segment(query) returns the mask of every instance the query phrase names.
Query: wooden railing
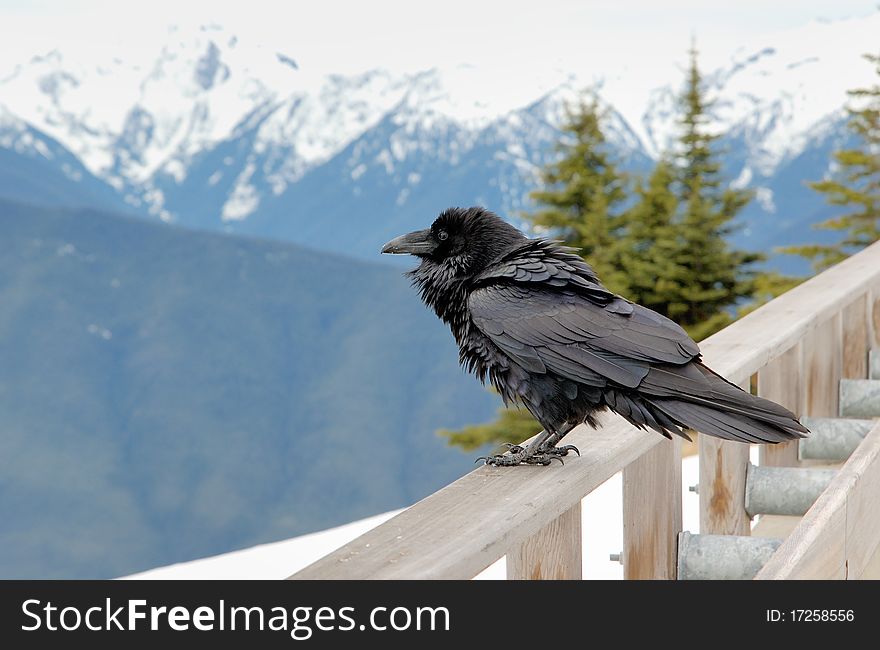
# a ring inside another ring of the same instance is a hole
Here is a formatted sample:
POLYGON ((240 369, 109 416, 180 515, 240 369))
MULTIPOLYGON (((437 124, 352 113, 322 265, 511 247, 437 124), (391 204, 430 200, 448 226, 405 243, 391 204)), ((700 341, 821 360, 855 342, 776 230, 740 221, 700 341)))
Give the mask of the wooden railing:
MULTIPOLYGON (((566 459, 565 466, 504 468, 480 467, 292 576, 294 579, 469 579, 506 554, 508 579, 575 579, 581 577, 581 499, 619 471, 623 471, 623 562, 625 578, 676 578, 677 536, 681 529, 681 463, 679 442, 636 429, 612 413, 603 416, 596 431, 580 425, 565 441, 580 448, 582 456, 566 459)), ((836 416, 840 379, 867 377, 867 349, 880 346, 880 242, 846 260, 770 302, 701 343, 705 364, 747 389, 757 373, 757 392, 785 405, 799 415, 836 416)), ((750 520, 743 504, 749 446, 700 436, 700 533, 749 535, 750 520)), ((826 523, 851 508, 868 508, 860 486, 877 486, 879 432, 846 465, 856 461, 863 470, 842 472, 803 521, 819 518, 808 540, 814 555, 805 550, 805 541, 792 534, 758 577, 811 577, 810 570, 793 571, 792 567, 810 567, 804 559, 814 556, 826 523), (864 467, 872 468, 866 481, 864 467)), ((761 448, 761 464, 793 465, 798 462, 794 444, 761 448)), ((835 538, 827 543, 838 543, 838 555, 832 564, 845 572, 850 552, 865 553, 835 538)), ((864 525, 880 529, 880 513, 864 525)))

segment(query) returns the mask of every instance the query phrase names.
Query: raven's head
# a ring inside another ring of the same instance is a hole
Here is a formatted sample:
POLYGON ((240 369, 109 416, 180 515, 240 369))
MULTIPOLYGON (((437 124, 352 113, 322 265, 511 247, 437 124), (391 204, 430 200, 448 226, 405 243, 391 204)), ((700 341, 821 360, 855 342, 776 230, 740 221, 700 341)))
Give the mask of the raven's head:
POLYGON ((407 274, 418 289, 424 302, 434 309, 438 316, 450 325, 457 340, 462 334, 467 322, 466 298, 469 281, 499 257, 526 239, 518 230, 484 208, 450 208, 441 213, 429 228, 404 235, 389 242, 382 248, 382 253, 411 254, 421 258, 419 266, 407 274))
POLYGON ((473 276, 516 244, 525 240, 524 235, 493 213, 481 207, 451 208, 441 212, 429 228, 401 236, 387 243, 381 253, 416 255, 422 260, 421 266, 440 271, 447 277, 473 276))

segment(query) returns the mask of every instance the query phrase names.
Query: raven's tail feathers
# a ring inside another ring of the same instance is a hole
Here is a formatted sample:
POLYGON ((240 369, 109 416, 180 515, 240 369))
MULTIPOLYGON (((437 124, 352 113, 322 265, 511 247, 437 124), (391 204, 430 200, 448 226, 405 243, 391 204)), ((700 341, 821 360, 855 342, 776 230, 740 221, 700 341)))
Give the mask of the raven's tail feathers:
POLYGON ((639 387, 637 396, 618 396, 609 406, 637 426, 653 428, 669 438, 670 433, 686 436, 683 429, 690 429, 719 438, 750 443, 779 443, 804 437, 810 431, 798 422, 794 414, 776 403, 753 395, 728 382, 700 363, 693 363, 686 366, 663 366, 652 368, 639 387))

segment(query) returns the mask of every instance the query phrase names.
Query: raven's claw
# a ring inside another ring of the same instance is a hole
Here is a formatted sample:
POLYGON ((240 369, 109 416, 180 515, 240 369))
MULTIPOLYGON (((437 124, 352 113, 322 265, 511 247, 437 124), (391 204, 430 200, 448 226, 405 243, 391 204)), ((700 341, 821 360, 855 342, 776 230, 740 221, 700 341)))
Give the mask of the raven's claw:
POLYGON ((580 453, 577 447, 573 445, 567 445, 559 447, 540 447, 537 453, 549 455, 556 457, 568 455, 569 451, 573 451, 580 457, 580 453))
POLYGON ((549 466, 553 460, 557 460, 564 465, 562 458, 572 451, 580 455, 579 450, 573 445, 568 445, 556 447, 559 437, 544 441, 534 452, 528 453, 526 447, 510 443, 502 443, 509 449, 508 453, 480 457, 476 459, 476 463, 482 462, 486 465, 497 466, 536 465, 549 466))
POLYGON ((552 460, 558 460, 562 465, 565 462, 557 455, 537 453, 527 457, 526 458, 521 451, 516 453, 491 456, 478 458, 477 461, 483 460, 486 465, 497 466, 538 465, 546 466, 551 464, 552 460))

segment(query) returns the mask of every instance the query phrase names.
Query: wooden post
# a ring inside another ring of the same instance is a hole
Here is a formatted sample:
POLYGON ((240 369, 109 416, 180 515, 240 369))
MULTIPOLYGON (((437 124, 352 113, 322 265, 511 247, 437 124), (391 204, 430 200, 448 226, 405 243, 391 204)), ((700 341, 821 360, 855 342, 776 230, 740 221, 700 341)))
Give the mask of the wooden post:
POLYGON ((582 549, 581 502, 578 503, 524 541, 516 548, 507 554, 507 579, 512 580, 578 580, 582 578, 582 549))
MULTIPOLYGON (((746 472, 749 461, 749 444, 723 440, 705 435, 700 435, 698 440, 700 481, 699 486, 700 512, 700 534, 749 535, 751 531, 750 519, 745 509, 745 494, 746 472)), ((740 386, 749 391, 750 380, 747 380, 740 386)))
POLYGON ((868 292, 868 298, 867 313, 869 347, 876 349, 880 349, 880 285, 877 285, 868 292))
POLYGON ((623 470, 623 563, 625 579, 676 579, 677 539, 682 526, 681 438, 674 436, 672 440, 663 440, 623 470))
POLYGON ((842 312, 842 359, 841 376, 845 378, 864 379, 868 377, 869 324, 867 316, 867 295, 862 295, 844 308, 842 312))
MULTIPOLYGON (((769 363, 758 372, 758 395, 771 400, 791 410, 796 415, 800 417, 802 410, 801 369, 801 347, 799 343, 769 363)), ((761 465, 778 466, 798 466, 798 440, 786 443, 771 445, 761 445, 759 451, 761 465)))
MULTIPOLYGON (((867 291, 841 309, 841 365, 840 372, 842 378, 859 380, 868 378, 869 372, 868 368, 869 328, 867 313, 868 292, 867 291)), ((847 410, 847 415, 852 415, 852 411, 847 410)), ((843 411, 838 411, 843 416, 843 411)), ((838 393, 842 390, 840 386, 838 393)))
POLYGON ((837 417, 839 413, 839 381, 841 377, 841 315, 839 312, 805 335, 802 341, 802 382, 804 414, 815 417, 837 417))

